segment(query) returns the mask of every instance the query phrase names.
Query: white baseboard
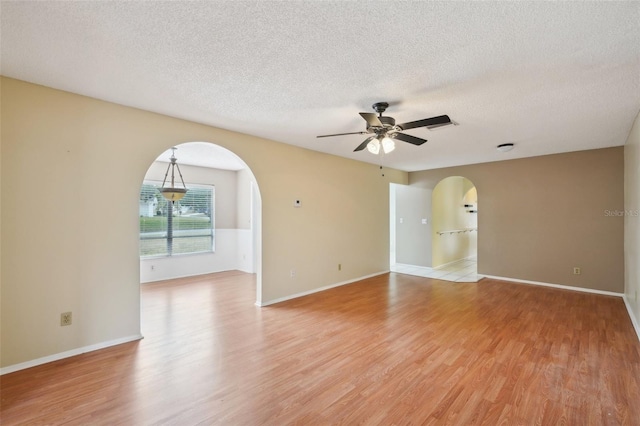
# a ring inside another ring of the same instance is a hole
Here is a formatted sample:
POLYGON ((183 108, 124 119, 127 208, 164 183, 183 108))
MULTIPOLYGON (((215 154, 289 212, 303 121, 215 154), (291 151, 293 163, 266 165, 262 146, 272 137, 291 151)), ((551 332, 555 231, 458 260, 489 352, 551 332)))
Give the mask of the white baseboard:
POLYGON ((579 287, 569 286, 557 284, 548 283, 526 280, 504 277, 495 276, 482 274, 477 274, 483 277, 493 279, 517 283, 528 284, 561 289, 582 292, 598 294, 619 297, 623 297, 623 293, 619 293, 607 291, 579 287))
POLYGON ((238 270, 241 266, 246 269, 253 260, 253 249, 244 244, 251 238, 246 238, 244 230, 236 229, 216 228, 215 233, 215 251, 211 252, 167 256, 149 257, 140 259, 140 283, 154 282, 231 270, 238 270), (243 260, 243 255, 247 257, 243 260))
POLYGON ((133 341, 142 339, 143 335, 135 335, 121 338, 95 344, 55 354, 25 362, 4 367, 0 369, 0 375, 6 374, 33 367, 47 363, 93 351, 133 341))
POLYGON ((341 282, 318 288, 275 299, 265 302, 260 303, 256 302, 255 305, 260 307, 264 307, 270 305, 297 298, 316 293, 321 292, 333 288, 349 284, 355 282, 363 280, 369 278, 381 275, 390 272, 388 271, 383 271, 372 274, 341 282))
POLYGON ((637 318, 635 316, 632 309, 627 297, 626 298, 626 294, 623 298, 626 307, 630 318, 637 335, 639 340, 640 340, 640 325, 637 318))
POLYGON ((479 274, 483 277, 493 279, 504 281, 542 286, 567 290, 604 295, 619 297, 623 299, 626 308, 634 329, 640 341, 640 325, 634 315, 630 305, 624 293, 619 293, 607 291, 570 286, 540 282, 510 278, 479 274))
POLYGON ((393 266, 392 271, 393 269, 402 268, 417 268, 426 269, 431 271, 434 269, 431 267, 424 266, 418 265, 406 264, 400 263, 396 263, 391 266, 393 266))
POLYGON ((432 268, 433 270, 437 270, 442 269, 449 266, 454 264, 460 262, 468 260, 475 260, 477 257, 477 255, 472 255, 474 256, 470 256, 452 261, 432 268))

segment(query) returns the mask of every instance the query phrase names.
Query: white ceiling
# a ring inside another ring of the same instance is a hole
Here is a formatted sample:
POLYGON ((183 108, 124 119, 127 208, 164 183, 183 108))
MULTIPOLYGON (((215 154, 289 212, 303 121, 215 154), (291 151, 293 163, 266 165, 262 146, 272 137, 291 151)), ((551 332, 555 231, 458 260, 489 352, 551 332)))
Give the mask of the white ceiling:
MULTIPOLYGON (((247 168, 246 163, 235 154, 223 147, 206 142, 191 142, 187 143, 176 145, 175 156, 178 164, 181 165, 185 164, 189 165, 236 171, 247 168)), ((173 153, 172 149, 168 149, 157 157, 155 161, 169 163, 173 153)))
POLYGON ((1 1, 1 71, 3 75, 85 95, 376 164, 380 159, 365 151, 351 152, 365 137, 356 135, 316 140, 315 135, 365 130, 365 123, 357 112, 372 112, 371 103, 388 100, 392 105, 387 112, 401 123, 447 113, 458 125, 431 131, 421 128, 406 132, 430 141, 419 147, 399 142, 397 149, 383 159, 385 165, 409 171, 578 150, 623 145, 640 106, 640 2, 370 2, 300 2, 13 2, 1 1), (507 154, 496 151, 496 144, 515 142, 516 148, 507 154))

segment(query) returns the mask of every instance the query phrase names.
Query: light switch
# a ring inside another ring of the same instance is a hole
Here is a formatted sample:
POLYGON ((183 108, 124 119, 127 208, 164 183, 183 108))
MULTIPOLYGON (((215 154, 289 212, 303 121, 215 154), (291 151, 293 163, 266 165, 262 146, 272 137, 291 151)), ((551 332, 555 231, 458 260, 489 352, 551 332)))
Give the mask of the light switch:
POLYGON ((424 217, 421 221, 422 224, 425 225, 427 224, 427 219, 425 218, 424 217))
POLYGON ((399 223, 402 224, 403 224, 404 221, 403 218, 399 218, 399 223))

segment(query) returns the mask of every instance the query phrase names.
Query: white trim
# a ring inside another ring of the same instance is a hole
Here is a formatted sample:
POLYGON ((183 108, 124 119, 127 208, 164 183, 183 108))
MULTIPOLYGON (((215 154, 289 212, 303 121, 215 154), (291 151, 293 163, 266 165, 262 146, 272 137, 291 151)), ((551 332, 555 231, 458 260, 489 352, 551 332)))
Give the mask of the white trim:
POLYGON ((137 340, 143 339, 143 335, 139 334, 95 344, 55 354, 17 364, 11 365, 0 369, 0 375, 6 374, 29 368, 78 355, 89 352, 137 340))
POLYGON ((640 340, 640 325, 637 318, 635 317, 629 301, 625 294, 624 296, 623 294, 623 299, 626 307, 633 326, 635 330, 639 340, 640 340))
POLYGON ((504 281, 542 286, 567 290, 605 295, 617 297, 621 297, 623 300, 634 329, 640 341, 640 325, 637 318, 634 315, 632 309, 626 296, 624 293, 619 293, 600 290, 577 287, 555 284, 545 283, 533 281, 487 275, 479 274, 478 275, 486 278, 504 281))
POLYGON ((181 254, 170 256, 161 256, 140 258, 140 282, 143 284, 172 279, 181 278, 232 270, 238 270, 241 264, 238 252, 239 229, 223 228, 217 228, 214 237, 216 247, 215 251, 195 253, 181 254))
POLYGON ((623 297, 623 293, 619 293, 601 290, 578 287, 570 286, 548 283, 533 281, 504 277, 494 276, 482 274, 478 274, 479 276, 487 278, 518 283, 535 285, 556 288, 561 289, 581 292, 592 293, 603 295, 614 296, 619 297, 623 297))
POLYGON ((436 267, 432 267, 433 270, 438 270, 462 261, 476 261, 477 263, 477 255, 473 255, 463 258, 459 259, 440 265, 436 267))
POLYGON ((394 271, 394 269, 401 268, 416 268, 425 269, 429 271, 433 271, 434 269, 435 268, 425 266, 408 264, 398 263, 396 263, 392 265, 391 271, 394 271))
POLYGON ((383 271, 350 280, 345 281, 314 289, 308 291, 297 293, 292 295, 286 296, 261 303, 256 302, 255 305, 259 307, 263 307, 274 304, 293 299, 324 291, 333 288, 345 285, 373 277, 385 274, 391 271, 383 271))

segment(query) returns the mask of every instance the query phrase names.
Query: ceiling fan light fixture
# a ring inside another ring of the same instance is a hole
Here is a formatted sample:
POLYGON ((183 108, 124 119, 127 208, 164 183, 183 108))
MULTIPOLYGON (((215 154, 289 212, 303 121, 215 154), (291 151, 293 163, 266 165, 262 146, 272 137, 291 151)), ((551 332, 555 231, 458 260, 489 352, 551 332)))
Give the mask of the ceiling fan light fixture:
POLYGON ((388 137, 384 137, 381 143, 383 150, 385 154, 392 152, 395 148, 395 143, 392 139, 388 137))
POLYGON ((367 145, 367 150, 371 153, 375 155, 377 155, 380 151, 380 142, 377 138, 370 141, 367 145))
POLYGON ((378 102, 372 105, 375 113, 363 112, 358 113, 366 122, 366 131, 320 135, 316 138, 321 138, 357 134, 366 134, 371 135, 359 144, 353 151, 358 152, 366 149, 374 155, 379 155, 381 148, 384 154, 392 152, 395 148, 395 140, 399 140, 417 146, 419 146, 427 142, 427 140, 400 132, 407 130, 422 127, 432 128, 454 124, 458 124, 452 121, 448 115, 443 115, 415 121, 397 124, 394 118, 382 115, 389 106, 388 102, 378 102))
POLYGON ((501 152, 506 152, 511 151, 514 147, 515 145, 512 143, 505 143, 497 146, 496 149, 501 152))

